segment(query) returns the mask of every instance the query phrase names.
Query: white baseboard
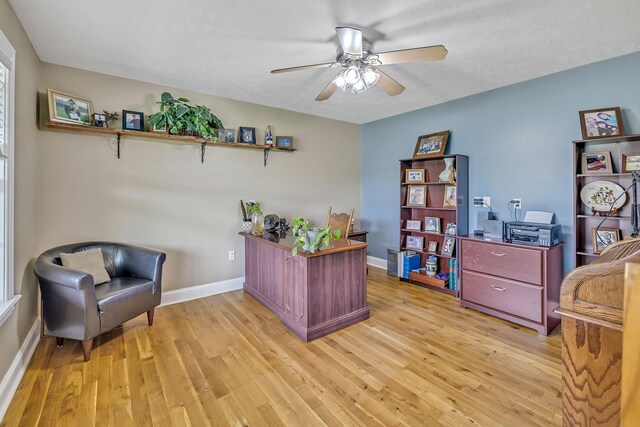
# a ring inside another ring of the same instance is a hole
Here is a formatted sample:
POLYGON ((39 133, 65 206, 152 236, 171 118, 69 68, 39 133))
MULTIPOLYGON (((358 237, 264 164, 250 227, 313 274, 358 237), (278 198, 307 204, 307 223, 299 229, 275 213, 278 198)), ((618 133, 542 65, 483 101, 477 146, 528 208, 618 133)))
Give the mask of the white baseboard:
POLYGON ((369 265, 387 270, 387 260, 371 256, 367 256, 367 264, 369 265))
POLYGON ((0 384, 0 420, 2 420, 26 370, 28 364, 33 354, 40 339, 40 329, 39 331, 40 322, 37 318, 25 339, 7 372, 2 380, 0 384))
POLYGON ((188 301, 231 291, 243 289, 244 277, 239 277, 237 278, 206 284, 200 285, 169 291, 163 292, 160 307, 188 301))

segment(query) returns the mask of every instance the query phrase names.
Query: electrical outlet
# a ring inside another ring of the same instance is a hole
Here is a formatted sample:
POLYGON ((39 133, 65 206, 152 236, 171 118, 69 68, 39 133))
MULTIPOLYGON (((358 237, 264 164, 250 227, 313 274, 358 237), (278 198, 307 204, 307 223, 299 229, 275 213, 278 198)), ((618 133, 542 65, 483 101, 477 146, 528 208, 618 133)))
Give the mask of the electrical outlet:
POLYGON ((234 261, 235 259, 235 250, 234 252, 233 250, 228 252, 228 257, 229 261, 234 261))
POLYGON ((475 196, 473 202, 475 207, 483 207, 483 198, 478 196, 475 196))
POLYGON ((522 199, 520 198, 514 198, 512 200, 514 207, 515 210, 521 210, 522 208, 522 199))
POLYGON ((491 198, 488 196, 484 196, 482 197, 483 203, 483 205, 486 207, 491 207, 491 198))

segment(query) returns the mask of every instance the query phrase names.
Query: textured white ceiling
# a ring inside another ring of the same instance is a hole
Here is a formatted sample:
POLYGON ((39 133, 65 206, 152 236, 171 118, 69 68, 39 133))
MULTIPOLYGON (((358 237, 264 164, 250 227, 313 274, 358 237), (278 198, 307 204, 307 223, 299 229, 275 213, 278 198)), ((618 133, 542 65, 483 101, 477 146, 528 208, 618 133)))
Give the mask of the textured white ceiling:
POLYGON ((101 0, 9 0, 42 61, 160 84, 357 123, 363 123, 582 65, 640 50, 640 0, 540 0, 536 1, 492 0, 322 0, 235 0, 101 0), (311 70, 275 75, 269 73, 270 69, 333 61, 337 45, 334 26, 349 25, 361 28, 377 52, 438 44, 444 44, 449 52, 445 61, 384 66, 380 68, 408 88, 399 96, 389 97, 376 88, 359 95, 337 91, 329 101, 319 102, 313 100, 336 73, 336 69, 311 70))

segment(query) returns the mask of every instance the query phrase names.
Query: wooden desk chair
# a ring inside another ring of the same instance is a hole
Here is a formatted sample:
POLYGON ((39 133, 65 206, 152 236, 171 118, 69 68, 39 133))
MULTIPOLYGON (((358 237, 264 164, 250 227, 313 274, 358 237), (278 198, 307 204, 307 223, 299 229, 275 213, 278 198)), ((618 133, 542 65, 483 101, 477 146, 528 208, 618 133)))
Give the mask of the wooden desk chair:
POLYGON ((353 208, 349 214, 345 213, 332 213, 332 209, 333 208, 329 207, 327 222, 327 226, 330 227, 330 231, 332 232, 338 228, 341 232, 341 238, 348 238, 350 230, 354 210, 353 208))

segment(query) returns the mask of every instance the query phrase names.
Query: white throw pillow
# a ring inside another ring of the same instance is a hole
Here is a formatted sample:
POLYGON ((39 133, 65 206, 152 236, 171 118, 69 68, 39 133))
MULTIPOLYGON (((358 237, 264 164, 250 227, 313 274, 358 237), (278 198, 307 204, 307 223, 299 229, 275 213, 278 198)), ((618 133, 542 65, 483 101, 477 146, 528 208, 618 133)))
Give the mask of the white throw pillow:
POLYGON ((61 253, 60 256, 63 266, 72 269, 87 273, 92 275, 94 280, 95 285, 110 281, 110 277, 105 268, 104 261, 102 254, 101 248, 96 248, 73 253, 61 253))

